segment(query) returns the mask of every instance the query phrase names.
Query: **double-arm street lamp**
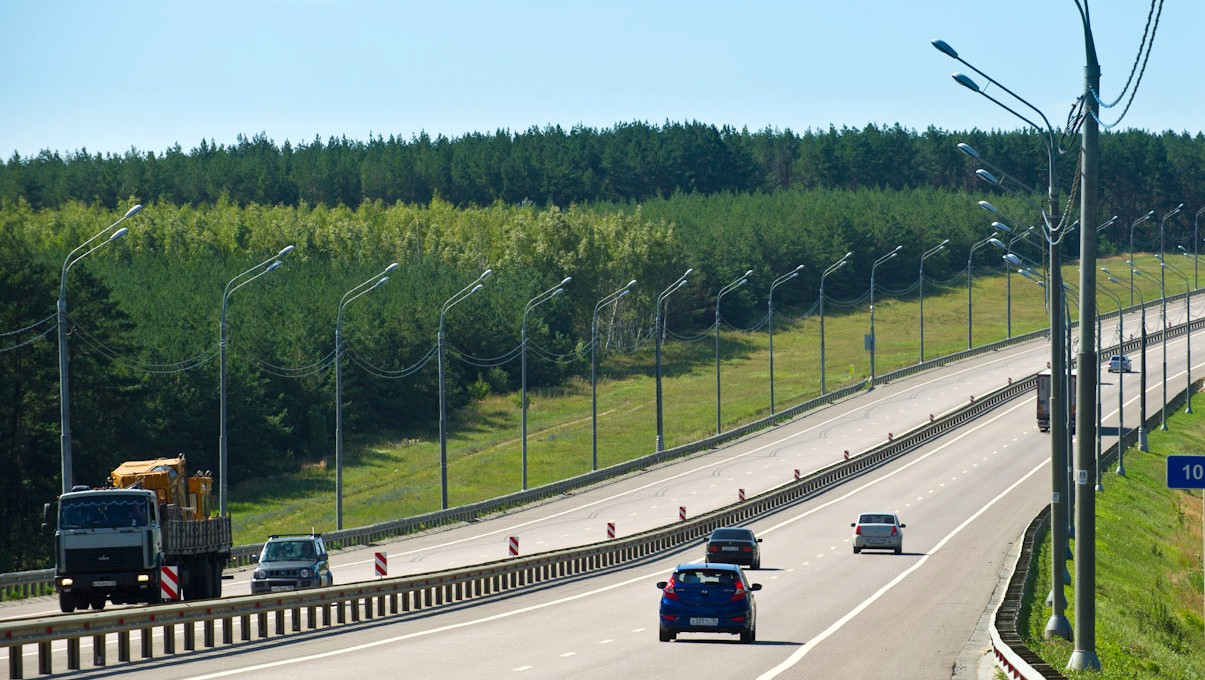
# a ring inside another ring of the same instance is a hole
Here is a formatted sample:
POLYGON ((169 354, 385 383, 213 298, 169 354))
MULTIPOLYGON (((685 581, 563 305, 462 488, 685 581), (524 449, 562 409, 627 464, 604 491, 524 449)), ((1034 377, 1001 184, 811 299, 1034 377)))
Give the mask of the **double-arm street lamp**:
POLYGON ((143 210, 140 204, 132 207, 119 219, 72 250, 64 261, 61 273, 60 289, 57 304, 57 324, 60 388, 61 448, 61 461, 62 493, 70 492, 73 486, 73 470, 70 416, 67 316, 66 281, 67 272, 76 263, 96 250, 128 234, 128 229, 124 227, 113 231, 120 223, 143 210), (88 249, 89 245, 112 231, 108 238, 88 249))
MULTIPOLYGON (((1138 424, 1138 440, 1139 450, 1144 452, 1148 451, 1147 434, 1145 424, 1147 420, 1146 395, 1147 363, 1146 359, 1147 337, 1147 330, 1145 318, 1145 299, 1141 289, 1129 289, 1138 294, 1140 301, 1140 391, 1139 400, 1140 416, 1138 424)), ((1102 267, 1101 271, 1108 275, 1108 280, 1118 286, 1124 285, 1106 268, 1102 267)), ((1119 458, 1119 475, 1124 477, 1124 469, 1119 458)))
POLYGON ((1161 270, 1170 270, 1184 281, 1186 289, 1186 331, 1185 335, 1186 343, 1186 413, 1192 414, 1191 401, 1192 386, 1191 373, 1191 289, 1191 285, 1185 272, 1167 262, 1161 256, 1160 260, 1161 270))
POLYGON ((687 284, 687 277, 693 272, 693 268, 688 268, 684 274, 659 294, 656 300, 656 309, 654 331, 656 387, 656 425, 657 429, 655 446, 657 451, 664 451, 663 408, 661 357, 663 311, 668 297, 674 292, 687 284))
POLYGON ((598 315, 600 310, 624 297, 630 293, 636 281, 632 280, 626 286, 609 294, 598 301, 594 308, 592 319, 591 334, 591 366, 592 410, 591 414, 592 422, 592 470, 598 470, 597 425, 597 361, 596 354, 598 343, 598 315))
MULTIPOLYGON (((924 295, 923 291, 924 271, 924 263, 927 258, 939 252, 945 248, 950 239, 945 239, 938 245, 924 252, 920 259, 918 279, 919 309, 920 362, 923 363, 924 359, 924 295)), ((970 259, 968 256, 968 273, 970 259)), ((968 312, 971 310, 968 302, 968 312)), ((968 341, 971 339, 968 331, 968 341)))
MULTIPOLYGON (((1129 231, 1129 261, 1135 260, 1134 231, 1137 227, 1154 218, 1156 214, 1154 210, 1152 210, 1132 222, 1129 231)), ((1134 302, 1133 272, 1131 271, 1129 278, 1130 300, 1129 304, 1132 306, 1134 302)))
POLYGON ((824 289, 826 277, 844 266, 851 258, 853 252, 847 252, 844 257, 824 270, 820 278, 819 295, 820 341, 820 395, 826 394, 826 376, 824 307, 825 297, 824 289))
MULTIPOLYGON (((969 250, 967 261, 967 306, 968 310, 967 323, 967 349, 973 348, 973 298, 972 294, 973 282, 973 257, 976 250, 983 246, 990 244, 997 234, 992 234, 994 235, 972 244, 969 250)), ((923 362, 923 349, 920 356, 923 362)), ((1009 337, 1011 337, 1011 329, 1009 329, 1009 337)))
POLYGON ((715 330, 716 385, 716 435, 721 434, 722 430, 721 408, 720 347, 720 328, 721 324, 720 305, 723 296, 748 282, 748 278, 754 272, 750 268, 741 278, 730 283, 721 288, 716 297, 715 330))
POLYGON ((450 308, 482 289, 484 280, 492 273, 492 269, 486 269, 474 282, 470 283, 444 302, 440 311, 437 335, 438 376, 439 380, 439 429, 440 451, 441 505, 441 509, 448 509, 448 478, 446 404, 445 371, 445 336, 444 327, 445 315, 450 308))
MULTIPOLYGON (((1124 364, 1124 306, 1120 297, 1106 286, 1101 286, 1098 290, 1111 298, 1118 307, 1118 352, 1119 360, 1117 369, 1118 377, 1118 429, 1117 434, 1118 466, 1116 472, 1119 476, 1124 477, 1125 473, 1123 461, 1124 449, 1124 378, 1126 371, 1124 364)), ((1106 280, 1113 282, 1117 281, 1110 276, 1106 280)), ((1100 474, 1098 466, 1098 479, 1100 474)))
POLYGON ((521 478, 522 490, 527 490, 528 486, 527 418, 528 401, 527 396, 527 372, 526 368, 527 322, 529 312, 537 306, 563 293, 563 286, 571 281, 572 277, 566 276, 559 284, 542 292, 527 302, 523 312, 521 327, 521 344, 520 348, 521 358, 521 478))
POLYGON ((1197 260, 1199 253, 1199 249, 1200 239, 1198 229, 1199 218, 1205 211, 1205 207, 1201 207, 1194 215, 1193 241, 1194 245, 1192 254, 1194 258, 1194 279, 1193 288, 1199 287, 1199 282, 1197 260))
POLYGON ((229 299, 235 290, 282 266, 282 258, 294 250, 294 245, 287 245, 275 255, 263 261, 232 278, 225 287, 222 300, 220 319, 219 353, 220 357, 220 421, 219 444, 219 514, 223 516, 227 515, 228 480, 227 422, 227 364, 226 351, 228 343, 228 328, 226 316, 229 299))
POLYGON ((902 245, 897 245, 893 250, 875 260, 872 265, 870 281, 870 324, 868 341, 869 349, 869 389, 874 389, 875 369, 875 350, 876 346, 875 325, 875 307, 874 303, 875 285, 875 273, 878 266, 896 257, 902 248, 902 245))
POLYGON ((774 380, 773 322, 773 294, 776 287, 789 280, 796 278, 805 267, 801 263, 792 271, 775 279, 770 286, 767 303, 768 307, 768 314, 767 319, 769 339, 769 377, 770 399, 770 412, 772 416, 775 411, 774 380))
POLYGON ((341 385, 341 368, 343 351, 343 339, 341 327, 344 308, 352 301, 384 284, 389 281, 388 273, 398 268, 399 264, 395 262, 387 266, 384 270, 347 291, 342 297, 338 306, 335 333, 335 404, 336 408, 335 425, 336 503, 336 522, 338 531, 343 529, 343 483, 341 414, 342 410, 341 385))
MULTIPOLYGON (((1162 216, 1159 225, 1159 236, 1160 242, 1159 259, 1162 263, 1165 252, 1164 243, 1165 225, 1168 219, 1179 213, 1183 207, 1183 202, 1162 216)), ((1165 328, 1167 327, 1166 310, 1167 301, 1165 296, 1162 301, 1162 310, 1163 324, 1165 328)), ((1165 273, 1162 267, 1160 273, 1161 288, 1165 280, 1165 273)))
MULTIPOLYGON (((1167 339, 1168 333, 1166 315, 1164 310, 1161 329, 1162 361, 1162 396, 1161 421, 1160 430, 1167 430, 1166 418, 1167 398, 1167 339)), ((1136 266, 1132 261, 1127 261, 1133 274, 1144 278, 1160 287, 1160 296, 1165 306, 1166 303, 1166 295, 1163 283, 1136 266)))
MULTIPOLYGON (((1178 249, 1182 251, 1186 257, 1192 257, 1194 265, 1194 287, 1188 291, 1186 304, 1187 316, 1186 324, 1191 324, 1192 320, 1191 294, 1193 289, 1195 289, 1195 276, 1198 258, 1196 254, 1190 253, 1182 246, 1178 246, 1178 249)), ((1188 362, 1189 382, 1189 389, 1186 398, 1186 413, 1192 413, 1192 395, 1193 391, 1191 388, 1191 361, 1190 358, 1188 362)), ((1191 325, 1189 325, 1187 334, 1190 344, 1191 332, 1191 325)))

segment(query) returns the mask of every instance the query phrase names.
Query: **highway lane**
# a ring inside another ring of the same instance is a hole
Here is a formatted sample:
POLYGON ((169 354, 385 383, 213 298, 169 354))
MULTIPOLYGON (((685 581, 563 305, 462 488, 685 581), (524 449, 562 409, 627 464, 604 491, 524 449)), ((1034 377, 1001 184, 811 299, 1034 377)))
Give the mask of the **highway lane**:
MULTIPOLYGON (((706 678, 749 678, 760 674, 789 678, 940 678, 949 672, 987 604, 1010 545, 1048 497, 1048 436, 1035 431, 1033 399, 1024 397, 903 459, 810 501, 751 524, 765 540, 765 568, 751 574, 766 587, 759 595, 759 644, 735 645, 735 638, 685 634, 680 644, 657 643, 655 581, 663 579, 674 563, 700 557, 699 545, 652 563, 465 608, 361 626, 335 635, 304 634, 236 648, 241 653, 209 653, 130 667, 128 675, 161 678, 204 678, 222 676, 281 678, 318 674, 341 678, 405 672, 451 678, 518 676, 539 678, 684 675, 706 678), (859 510, 897 509, 907 524, 904 556, 851 553, 847 526, 859 510)), ((1182 350, 1169 341, 1169 380, 1181 380, 1182 350)), ((1105 391, 1106 427, 1116 419, 1112 380, 1105 391)), ((1136 415, 1136 381, 1129 381, 1127 411, 1136 415)), ((1148 381, 1153 412, 1159 382, 1148 381)))
MULTIPOLYGON (((1002 385, 1044 368, 1048 357, 1048 345, 1040 340, 881 386, 723 448, 547 502, 474 523, 412 536, 371 548, 350 549, 332 556, 337 583, 374 579, 374 551, 388 552, 390 575, 413 574, 505 558, 508 536, 518 536, 523 554, 603 540, 608 522, 614 522, 620 537, 675 521, 682 506, 690 517, 733 502, 741 488, 750 496, 789 481, 797 468, 804 474, 838 461, 846 450, 853 454, 886 440, 888 432, 898 433, 1002 385)), ((51 597, 0 607, 0 619, 56 613, 58 604, 51 597)), ((248 594, 250 570, 244 568, 223 584, 226 595, 248 594)), ((1159 402, 1159 374, 1147 379, 1151 405, 1159 402)), ((1169 356, 1173 363, 1183 355, 1182 339, 1169 341, 1169 356)), ((1149 348, 1149 367, 1155 374, 1160 364, 1159 343, 1149 348)), ((1137 395, 1137 374, 1129 375, 1126 395, 1137 395)), ((1138 314, 1127 314, 1127 332, 1136 331, 1138 314)), ((1158 310, 1148 310, 1148 326, 1158 324, 1158 310)), ((1168 307, 1172 323, 1183 320, 1183 306, 1178 306, 1182 318, 1175 317, 1176 308, 1168 307)), ((1129 407, 1127 422, 1134 423, 1138 409, 1129 407)), ((1104 400, 1106 408, 1116 403, 1116 397, 1104 400)))

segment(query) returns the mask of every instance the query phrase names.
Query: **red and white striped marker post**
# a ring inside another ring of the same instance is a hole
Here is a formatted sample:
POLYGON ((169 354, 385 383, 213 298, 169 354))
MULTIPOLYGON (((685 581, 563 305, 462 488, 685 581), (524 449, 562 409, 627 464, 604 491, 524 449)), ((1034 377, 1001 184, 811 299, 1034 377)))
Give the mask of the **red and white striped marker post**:
POLYGON ((383 577, 387 576, 387 552, 375 552, 375 573, 377 577, 383 577))
POLYGON ((801 478, 801 473, 799 469, 794 469, 794 477, 795 481, 799 481, 801 478))
POLYGON ((685 506, 680 506, 679 511, 679 521, 686 521, 686 510, 685 506))
POLYGON ((519 553, 519 540, 517 536, 512 536, 508 538, 509 552, 510 557, 517 557, 519 553))
POLYGON ((169 601, 179 600, 180 592, 178 573, 178 567, 170 565, 162 565, 160 572, 160 581, 161 599, 169 601))
POLYGON ((607 522, 607 539, 615 539, 615 522, 607 522))
POLYGON ((746 500, 745 491, 743 488, 739 488, 741 489, 738 489, 738 498, 740 502, 744 502, 746 500))

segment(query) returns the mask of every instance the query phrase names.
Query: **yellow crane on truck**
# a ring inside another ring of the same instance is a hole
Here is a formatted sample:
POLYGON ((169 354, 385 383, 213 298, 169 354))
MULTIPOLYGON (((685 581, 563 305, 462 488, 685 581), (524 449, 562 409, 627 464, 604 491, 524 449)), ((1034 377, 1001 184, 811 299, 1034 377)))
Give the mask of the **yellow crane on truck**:
POLYGON ((222 573, 233 547, 230 517, 212 517, 212 474, 187 474, 184 454, 176 457, 124 462, 112 471, 107 488, 76 487, 59 497, 57 504, 46 504, 44 529, 55 525, 56 584, 62 612, 85 608, 102 609, 108 600, 116 604, 140 602, 155 603, 160 602, 162 566, 177 567, 181 595, 187 600, 220 597, 222 573))

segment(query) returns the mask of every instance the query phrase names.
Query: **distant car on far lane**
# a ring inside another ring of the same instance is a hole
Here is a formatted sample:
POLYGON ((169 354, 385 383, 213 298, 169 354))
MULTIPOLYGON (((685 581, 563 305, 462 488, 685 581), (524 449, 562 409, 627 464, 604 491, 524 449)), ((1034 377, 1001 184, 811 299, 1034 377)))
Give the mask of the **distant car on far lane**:
POLYGON ((1115 355, 1110 358, 1108 366, 1108 372, 1113 373, 1119 373, 1121 372, 1128 373, 1132 371, 1132 364, 1130 358, 1124 355, 1115 355))
POLYGON ((761 539, 756 537, 751 529, 727 527, 714 530, 706 541, 706 562, 730 563, 746 565, 753 569, 760 569, 761 562, 760 547, 761 539))
POLYGON ((900 522, 898 516, 891 512, 873 512, 860 514, 856 522, 850 524, 855 530, 852 538, 853 548, 853 553, 858 554, 864 549, 876 549, 893 550, 895 554, 901 554, 904 523, 900 522))

